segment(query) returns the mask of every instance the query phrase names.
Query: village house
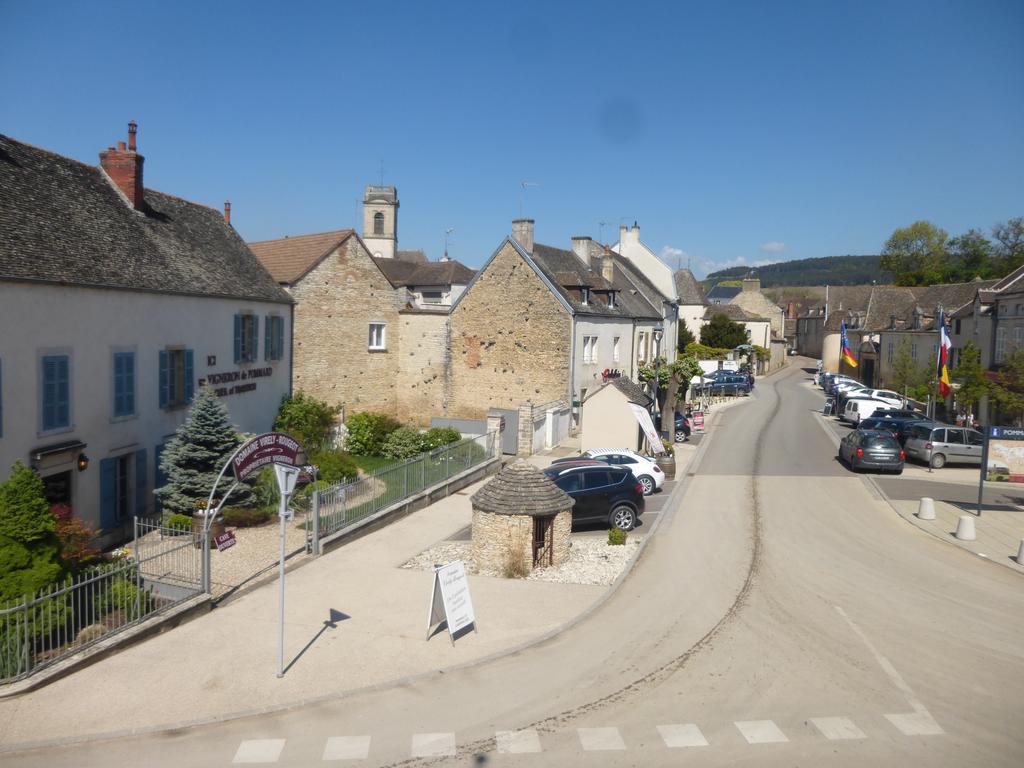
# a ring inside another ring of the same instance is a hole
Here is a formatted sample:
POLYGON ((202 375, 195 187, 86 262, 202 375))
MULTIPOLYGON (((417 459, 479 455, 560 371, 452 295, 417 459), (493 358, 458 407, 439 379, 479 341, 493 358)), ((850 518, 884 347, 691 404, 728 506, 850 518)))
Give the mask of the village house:
POLYGON ((678 324, 684 325, 698 342, 700 338, 700 330, 704 322, 705 311, 709 304, 703 290, 691 271, 685 268, 677 269, 673 276, 678 309, 678 324))
POLYGON ((0 135, 0 327, 5 329, 0 354, 0 469, 3 477, 16 460, 37 469, 51 504, 68 504, 76 515, 100 529, 102 546, 123 541, 135 516, 150 516, 156 509, 152 490, 165 482, 158 464, 163 446, 183 421, 196 388, 208 383, 222 398, 236 427, 245 433, 269 431, 282 399, 290 393, 292 302, 252 254, 230 224, 230 205, 223 212, 145 187, 135 122, 129 124, 128 140, 101 152, 99 168, 0 135))
POLYGON ((522 402, 542 403, 557 401, 578 403, 611 375, 635 377, 638 367, 675 346, 674 336, 666 341, 662 303, 667 301, 675 313, 674 300, 662 295, 628 260, 586 237, 573 238, 571 251, 534 243, 534 220, 523 219, 513 222, 513 235, 505 238, 454 305, 450 318, 451 360, 447 407, 448 415, 473 419, 484 418, 491 408, 517 408, 522 402))

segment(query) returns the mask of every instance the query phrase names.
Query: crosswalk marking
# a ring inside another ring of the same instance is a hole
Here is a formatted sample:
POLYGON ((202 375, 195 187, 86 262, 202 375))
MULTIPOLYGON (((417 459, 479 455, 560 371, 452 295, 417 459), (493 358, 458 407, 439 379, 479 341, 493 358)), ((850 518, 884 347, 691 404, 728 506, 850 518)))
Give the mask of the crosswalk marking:
POLYGON ((839 740, 862 739, 867 737, 850 719, 843 717, 826 717, 822 718, 810 718, 813 724, 828 740, 839 740))
POLYGON ((500 730, 495 733, 498 753, 510 754, 539 753, 541 749, 539 737, 536 731, 532 729, 517 731, 510 731, 500 730))
POLYGON ((362 736, 345 736, 328 738, 324 750, 322 760, 327 761, 334 761, 364 759, 368 757, 371 739, 369 735, 362 736))
POLYGON ((674 748, 708 746, 708 742, 696 724, 680 724, 658 725, 657 728, 663 740, 667 747, 674 748))
POLYGON ((456 756, 455 733, 422 733, 412 735, 412 742, 411 757, 433 757, 456 756))
POLYGON ((928 711, 923 708, 914 712, 902 714, 888 714, 884 716, 902 733, 909 736, 918 735, 938 735, 944 733, 943 729, 937 724, 928 711))
POLYGON ((748 743, 753 744, 789 742, 787 738, 772 720, 758 720, 756 721, 738 721, 734 724, 744 737, 748 743))
POLYGON ((286 739, 255 739, 251 740, 242 740, 231 763, 238 764, 273 763, 277 762, 285 744, 286 739))
POLYGON ((592 751, 625 750, 625 745, 617 728, 611 727, 603 727, 599 728, 577 728, 578 736, 583 750, 592 751))

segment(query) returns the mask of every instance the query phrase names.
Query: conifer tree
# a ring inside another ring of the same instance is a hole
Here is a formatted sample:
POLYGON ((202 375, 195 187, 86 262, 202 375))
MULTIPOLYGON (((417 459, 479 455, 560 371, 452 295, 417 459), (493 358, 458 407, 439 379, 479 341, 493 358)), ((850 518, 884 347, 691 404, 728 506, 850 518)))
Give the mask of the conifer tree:
MULTIPOLYGON (((166 512, 190 515, 206 500, 222 467, 243 440, 231 423, 227 409, 210 387, 202 387, 195 397, 187 418, 167 444, 161 456, 160 466, 167 479, 166 485, 154 491, 166 512)), ((249 506, 252 502, 251 486, 242 483, 225 503, 231 506, 249 506)), ((217 497, 228 491, 233 481, 229 470, 218 489, 217 497)))
POLYGON ((0 603, 19 598, 57 581, 63 576, 63 570, 59 560, 59 546, 55 533, 56 521, 45 498, 43 483, 37 474, 17 461, 13 466, 10 475, 0 486, 0 603))

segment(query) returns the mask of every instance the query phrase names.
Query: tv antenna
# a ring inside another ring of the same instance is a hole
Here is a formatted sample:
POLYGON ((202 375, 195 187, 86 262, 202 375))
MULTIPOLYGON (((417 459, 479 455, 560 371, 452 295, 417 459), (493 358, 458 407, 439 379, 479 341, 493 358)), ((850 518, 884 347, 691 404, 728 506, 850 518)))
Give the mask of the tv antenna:
POLYGON ((523 214, 523 199, 525 191, 528 187, 539 187, 541 184, 524 180, 520 182, 521 190, 519 198, 519 217, 522 218, 523 214))
POLYGON ((610 222, 602 221, 598 221, 599 229, 599 243, 604 244, 603 237, 603 228, 610 225, 610 222))
POLYGON ((445 229, 444 240, 444 252, 443 261, 448 261, 448 246, 449 236, 455 231, 454 227, 445 229))

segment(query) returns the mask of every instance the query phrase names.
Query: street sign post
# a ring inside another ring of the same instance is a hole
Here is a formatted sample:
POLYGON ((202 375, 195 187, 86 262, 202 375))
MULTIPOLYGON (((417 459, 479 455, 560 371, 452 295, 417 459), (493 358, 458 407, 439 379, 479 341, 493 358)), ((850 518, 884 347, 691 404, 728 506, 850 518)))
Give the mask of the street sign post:
POLYGON ((986 428, 980 471, 977 516, 981 517, 984 484, 986 480, 994 481, 1024 483, 1024 429, 1013 427, 991 426, 986 428))
POLYGON ((290 517, 288 511, 288 502, 294 490, 299 471, 295 466, 287 466, 280 464, 274 464, 275 475, 280 492, 279 513, 279 529, 280 547, 279 570, 279 615, 278 679, 284 676, 284 618, 285 590, 286 522, 290 517))

